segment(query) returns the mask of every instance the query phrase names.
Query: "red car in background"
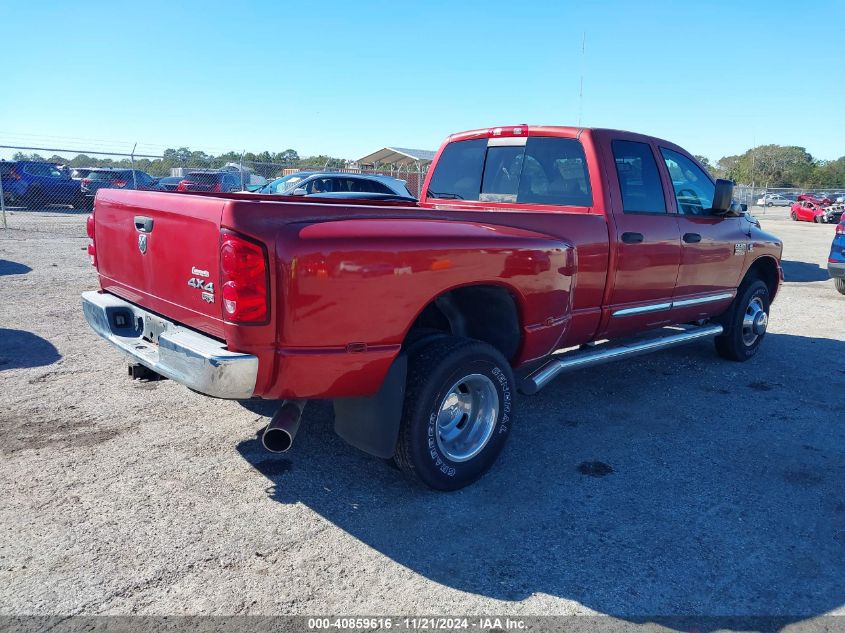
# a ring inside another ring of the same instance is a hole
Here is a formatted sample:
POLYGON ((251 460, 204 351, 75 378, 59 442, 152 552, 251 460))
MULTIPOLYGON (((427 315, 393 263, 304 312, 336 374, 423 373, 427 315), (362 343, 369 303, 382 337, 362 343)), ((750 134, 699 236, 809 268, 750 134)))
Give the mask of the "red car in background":
POLYGON ((845 204, 832 204, 832 201, 828 198, 819 199, 807 194, 798 195, 798 199, 791 207, 791 218, 795 221, 806 221, 820 223, 835 223, 839 222, 845 209, 845 204))

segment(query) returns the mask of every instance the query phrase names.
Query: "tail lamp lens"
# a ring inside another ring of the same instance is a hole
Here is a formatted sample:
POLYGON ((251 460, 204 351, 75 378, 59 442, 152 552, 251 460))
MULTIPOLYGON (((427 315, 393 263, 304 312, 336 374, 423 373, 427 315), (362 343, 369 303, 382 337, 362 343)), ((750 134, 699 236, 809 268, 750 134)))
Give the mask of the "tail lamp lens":
POLYGON ((97 265, 95 239, 95 223, 94 214, 92 213, 86 218, 86 232, 91 241, 87 247, 87 252, 90 258, 91 264, 96 267, 97 265))
POLYGON ((837 235, 845 235, 845 223, 841 223, 836 225, 836 227, 835 231, 837 235))
POLYGON ((257 323, 265 321, 269 316, 268 297, 268 271, 267 256, 262 246, 234 234, 224 233, 221 240, 221 263, 223 316, 226 321, 242 323, 257 323))

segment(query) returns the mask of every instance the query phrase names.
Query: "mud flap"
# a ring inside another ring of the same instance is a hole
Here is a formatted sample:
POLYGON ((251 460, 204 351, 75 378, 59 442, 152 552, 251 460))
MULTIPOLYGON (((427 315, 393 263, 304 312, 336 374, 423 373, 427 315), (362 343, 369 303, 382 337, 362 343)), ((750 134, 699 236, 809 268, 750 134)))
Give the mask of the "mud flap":
POLYGON ((333 401, 335 418, 334 431, 349 444, 372 455, 383 458, 389 458, 394 455, 401 419, 406 386, 407 358, 406 354, 400 354, 391 365, 378 392, 374 396, 337 399, 333 401))

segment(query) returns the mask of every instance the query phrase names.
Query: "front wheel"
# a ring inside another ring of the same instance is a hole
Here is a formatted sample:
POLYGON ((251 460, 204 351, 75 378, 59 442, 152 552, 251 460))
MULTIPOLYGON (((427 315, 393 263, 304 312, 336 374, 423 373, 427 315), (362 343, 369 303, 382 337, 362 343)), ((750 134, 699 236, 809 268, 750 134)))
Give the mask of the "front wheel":
POLYGON ((834 283, 835 287, 839 293, 845 295, 845 278, 834 278, 834 283))
POLYGON ((448 491, 460 489, 480 478, 493 464, 501 451, 509 434, 513 417, 514 378, 509 364, 499 351, 484 342, 453 337, 441 337, 416 350, 409 359, 406 395, 394 461, 406 475, 434 489, 448 491))
POLYGON ((815 217, 815 222, 820 224, 825 223, 826 219, 824 215, 819 215, 815 217))
POLYGON ((767 331, 770 300, 768 287, 763 281, 756 279, 741 286, 733 304, 729 309, 725 333, 715 338, 716 349, 720 356, 735 361, 746 361, 755 355, 767 331))

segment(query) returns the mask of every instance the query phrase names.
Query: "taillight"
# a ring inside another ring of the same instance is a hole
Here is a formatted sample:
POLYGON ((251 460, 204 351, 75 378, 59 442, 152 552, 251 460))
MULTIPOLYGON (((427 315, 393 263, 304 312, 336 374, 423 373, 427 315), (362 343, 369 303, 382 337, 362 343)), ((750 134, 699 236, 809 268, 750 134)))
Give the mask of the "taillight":
POLYGON ((86 220, 86 232, 88 236, 92 241, 87 245, 87 250, 92 266, 96 267, 97 265, 95 238, 95 224, 94 213, 91 213, 86 220))
POLYGON ((20 180, 21 178, 20 174, 18 174, 18 173, 14 167, 12 167, 9 172, 8 174, 9 178, 13 179, 14 180, 20 180))
POLYGON ((845 223, 841 223, 836 225, 836 227, 835 231, 836 235, 845 235, 845 223))
POLYGON ((91 179, 87 178, 83 178, 82 180, 81 178, 81 184, 88 185, 91 183, 91 179))
POLYGON ((268 295, 268 269, 267 254, 262 246, 232 233, 224 232, 221 236, 220 266, 221 270, 223 316, 226 321, 242 323, 263 323, 269 318, 268 295))
POLYGON ((220 183, 216 183, 211 187, 210 192, 222 192, 222 184, 220 183))
POLYGON ((117 187, 121 188, 126 186, 128 181, 124 180, 115 180, 111 183, 117 187))
POLYGON ((182 180, 178 183, 177 187, 177 191, 186 191, 187 189, 188 181, 186 180, 182 180))

